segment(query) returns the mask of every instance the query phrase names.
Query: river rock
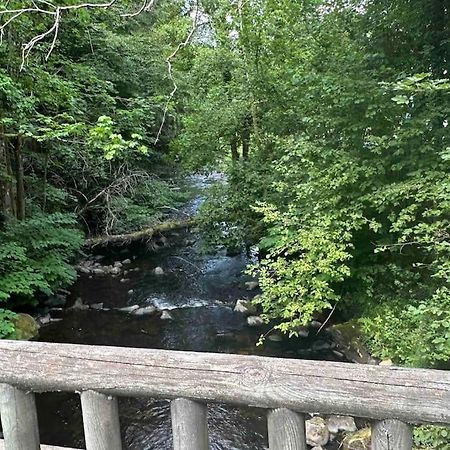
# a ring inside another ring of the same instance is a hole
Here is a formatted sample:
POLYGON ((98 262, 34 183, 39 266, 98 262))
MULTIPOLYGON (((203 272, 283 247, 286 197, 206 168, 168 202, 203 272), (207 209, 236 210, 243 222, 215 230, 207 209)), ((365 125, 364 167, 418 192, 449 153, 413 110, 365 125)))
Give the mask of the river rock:
POLYGON ((85 310, 89 309, 89 305, 83 303, 83 301, 79 296, 75 301, 73 305, 68 309, 77 310, 85 310))
POLYGON ((122 272, 121 271, 120 267, 117 267, 115 266, 109 270, 110 274, 114 275, 118 275, 122 272))
POLYGON ((105 257, 102 255, 95 255, 93 258, 94 261, 100 261, 105 257))
POLYGON ((130 306, 121 308, 118 308, 117 311, 127 313, 132 313, 137 310, 139 309, 139 305, 134 305, 130 306))
POLYGON ((160 266, 156 267, 153 271, 155 275, 162 275, 164 274, 164 270, 160 267, 158 267, 160 266))
POLYGON ((355 320, 343 323, 334 325, 327 329, 334 341, 337 345, 339 350, 343 353, 348 360, 352 362, 366 364, 374 364, 376 363, 367 350, 364 345, 364 342, 360 326, 355 320))
POLYGON ((324 447, 320 446, 314 446, 314 447, 310 449, 312 450, 324 450, 324 447))
POLYGON ((393 361, 391 359, 388 359, 380 361, 379 365, 382 366, 393 366, 393 361))
POLYGON ((357 431, 357 429, 354 418, 350 416, 334 415, 328 417, 326 422, 328 430, 331 434, 336 434, 341 431, 348 432, 353 432, 357 431))
POLYGON ((263 319, 259 316, 250 316, 248 317, 247 318, 247 324, 252 327, 255 327, 263 325, 264 323, 263 319))
POLYGON ((368 426, 368 428, 364 428, 354 433, 347 435, 344 439, 342 445, 343 450, 371 450, 371 430, 368 426))
POLYGON ((117 261, 113 263, 114 267, 120 268, 124 267, 123 266, 122 262, 118 261, 117 261))
POLYGON ((326 350, 330 350, 332 348, 332 344, 328 342, 321 340, 320 340, 313 342, 313 343, 311 347, 313 351, 318 352, 326 350))
POLYGON ((77 268, 79 272, 86 274, 89 274, 91 272, 89 268, 82 266, 80 266, 77 268))
POLYGON ((99 267, 95 267, 92 271, 95 275, 104 275, 105 273, 104 269, 99 267))
POLYGON ((244 283, 245 289, 250 291, 254 290, 259 287, 259 282, 257 281, 248 281, 244 283))
POLYGON ((92 304, 90 306, 91 309, 98 310, 103 310, 104 306, 104 303, 102 302, 98 303, 92 304))
POLYGON ((156 308, 152 305, 145 307, 141 307, 133 311, 132 314, 138 316, 151 315, 155 313, 156 312, 156 308))
POLYGON ((11 321, 15 328, 14 332, 12 334, 11 338, 19 340, 29 340, 37 336, 39 331, 39 325, 35 319, 31 316, 27 314, 23 313, 18 313, 11 321))
POLYGON ((322 327, 322 323, 316 320, 312 320, 310 324, 310 327, 314 329, 320 329, 322 327))
POLYGON ((270 334, 267 339, 273 342, 281 342, 283 339, 283 337, 279 334, 270 334))
POLYGON ((130 259, 126 259, 122 261, 123 266, 124 265, 128 265, 131 264, 131 260, 130 259))
POLYGON ((49 313, 45 315, 38 318, 37 320, 38 324, 42 326, 45 325, 49 324, 51 321, 51 316, 49 313))
POLYGON ((167 310, 163 310, 160 317, 161 320, 174 320, 174 318, 171 313, 167 310))
POLYGON ((132 295, 134 292, 134 290, 132 289, 130 289, 127 294, 130 295, 132 295))
POLYGON ((305 338, 307 338, 309 335, 309 331, 307 327, 305 326, 297 326, 295 329, 296 334, 297 332, 298 337, 305 338))
POLYGON ((236 303, 234 310, 236 312, 241 313, 248 316, 257 314, 256 313, 256 306, 251 303, 251 301, 243 299, 239 299, 236 303))
POLYGON ((130 279, 126 278, 122 278, 121 280, 120 278, 120 283, 126 283, 130 281, 130 279))
POLYGON ((305 421, 305 425, 306 433, 306 438, 307 444, 313 447, 316 446, 323 446, 327 444, 330 438, 330 434, 328 430, 326 421, 321 417, 317 416, 305 421))

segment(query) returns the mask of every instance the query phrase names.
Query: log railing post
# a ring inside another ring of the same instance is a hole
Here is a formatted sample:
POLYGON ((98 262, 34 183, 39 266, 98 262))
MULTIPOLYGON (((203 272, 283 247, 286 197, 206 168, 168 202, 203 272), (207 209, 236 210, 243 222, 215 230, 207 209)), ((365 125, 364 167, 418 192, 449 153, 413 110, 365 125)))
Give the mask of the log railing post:
POLYGON ((40 443, 37 415, 34 394, 25 392, 13 386, 6 384, 0 384, 0 410, 1 420, 4 438, 4 450, 40 450, 40 443))
POLYGON ((304 416, 288 409, 282 408, 270 410, 268 416, 268 428, 269 450, 307 450, 305 431, 305 420, 304 416))
POLYGON ((173 439, 173 446, 174 450, 208 450, 209 446, 208 440, 207 415, 207 405, 183 398, 178 398, 171 402, 171 412, 173 439))
POLYGON ((387 420, 377 421, 372 426, 372 450, 411 450, 413 445, 412 426, 398 420, 389 419, 387 420))
POLYGON ((117 398, 105 395, 95 391, 88 390, 81 393, 81 399, 86 449, 89 450, 120 450, 122 449, 117 398))

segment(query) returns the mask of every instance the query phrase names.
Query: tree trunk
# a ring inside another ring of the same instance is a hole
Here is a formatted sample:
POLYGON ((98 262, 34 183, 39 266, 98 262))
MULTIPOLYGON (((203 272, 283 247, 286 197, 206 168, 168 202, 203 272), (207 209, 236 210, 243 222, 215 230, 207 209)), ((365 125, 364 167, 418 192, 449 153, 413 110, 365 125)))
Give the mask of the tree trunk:
POLYGON ((18 136, 16 140, 15 148, 16 178, 16 216, 18 220, 23 220, 25 217, 25 197, 24 178, 24 174, 22 154, 23 139, 22 136, 18 136))
POLYGON ((239 160, 238 145, 238 141, 236 136, 234 135, 231 140, 230 142, 231 154, 233 163, 234 162, 239 160))
POLYGON ((247 160, 249 155, 250 147, 251 126, 252 120, 250 116, 247 116, 244 120, 241 133, 242 143, 242 156, 244 160, 247 160))
POLYGON ((15 207, 14 192, 12 184, 12 178, 13 180, 10 155, 9 153, 7 137, 5 136, 3 128, 0 128, 0 211, 1 221, 4 221, 8 215, 15 216, 15 207))

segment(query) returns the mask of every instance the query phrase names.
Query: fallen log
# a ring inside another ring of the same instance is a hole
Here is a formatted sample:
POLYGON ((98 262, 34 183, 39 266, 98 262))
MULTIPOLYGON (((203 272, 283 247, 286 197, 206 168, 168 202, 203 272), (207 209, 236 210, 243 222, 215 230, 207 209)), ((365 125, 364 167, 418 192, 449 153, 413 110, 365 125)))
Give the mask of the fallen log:
POLYGON ((195 224, 195 220, 191 218, 190 219, 169 221, 163 222, 152 227, 130 233, 123 234, 99 236, 87 239, 86 239, 84 244, 86 247, 90 247, 114 245, 127 245, 133 242, 141 240, 151 240, 156 235, 165 232, 189 227, 195 224))

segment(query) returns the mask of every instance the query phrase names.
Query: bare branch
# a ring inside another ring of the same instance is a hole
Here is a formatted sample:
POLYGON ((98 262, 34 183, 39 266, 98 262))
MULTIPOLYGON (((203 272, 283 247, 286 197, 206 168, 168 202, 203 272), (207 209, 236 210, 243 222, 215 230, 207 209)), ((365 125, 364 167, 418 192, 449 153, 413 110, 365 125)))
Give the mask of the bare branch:
MULTIPOLYGON (((113 7, 119 0, 112 0, 102 3, 93 3, 89 2, 72 5, 62 6, 56 6, 46 0, 31 0, 33 7, 14 9, 7 9, 0 11, 0 18, 4 16, 10 16, 5 23, 0 26, 0 45, 2 44, 5 30, 8 26, 21 16, 30 13, 49 16, 53 16, 53 23, 47 30, 35 36, 28 42, 22 46, 22 60, 20 70, 24 69, 27 60, 31 52, 35 46, 43 41, 49 36, 53 36, 51 44, 45 58, 47 62, 56 45, 62 17, 65 12, 82 9, 107 9, 113 7), (43 5, 41 8, 39 5, 43 5)), ((144 0, 143 4, 137 11, 132 13, 122 14, 121 17, 128 18, 137 16, 143 12, 147 12, 151 10, 155 4, 157 0, 144 0)))
POLYGON ((159 140, 165 123, 169 108, 170 104, 178 89, 175 79, 173 75, 172 61, 176 56, 181 49, 186 47, 191 41, 194 35, 197 28, 199 16, 199 4, 198 0, 196 0, 194 7, 194 14, 192 26, 189 33, 184 41, 180 43, 172 53, 166 59, 168 69, 168 73, 169 77, 173 84, 173 88, 168 98, 165 106, 161 123, 154 143, 156 144, 159 140))

